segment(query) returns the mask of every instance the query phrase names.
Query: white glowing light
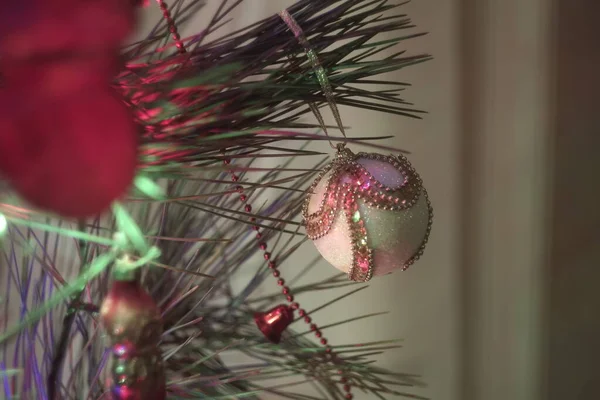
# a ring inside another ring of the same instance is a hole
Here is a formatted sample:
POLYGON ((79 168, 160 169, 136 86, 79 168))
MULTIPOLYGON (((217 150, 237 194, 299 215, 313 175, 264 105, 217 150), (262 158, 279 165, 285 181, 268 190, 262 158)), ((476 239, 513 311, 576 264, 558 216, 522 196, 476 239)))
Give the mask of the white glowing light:
POLYGON ((0 214, 0 235, 4 234, 7 228, 7 221, 4 215, 2 214, 0 214))

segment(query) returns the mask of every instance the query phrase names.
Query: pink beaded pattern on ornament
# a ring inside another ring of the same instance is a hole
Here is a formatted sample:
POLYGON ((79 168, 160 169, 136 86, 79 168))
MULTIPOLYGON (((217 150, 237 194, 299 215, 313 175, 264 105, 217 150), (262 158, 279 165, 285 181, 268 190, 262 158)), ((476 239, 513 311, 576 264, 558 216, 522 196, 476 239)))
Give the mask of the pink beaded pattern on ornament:
POLYGON ((431 230, 433 219, 433 210, 421 179, 406 158, 401 155, 397 157, 371 153, 353 153, 342 144, 339 144, 336 158, 322 170, 308 192, 313 194, 316 187, 329 172, 325 193, 318 210, 310 215, 308 209, 310 201, 310 196, 304 201, 303 212, 307 235, 312 241, 321 238, 329 233, 341 208, 346 222, 350 228, 352 245, 352 263, 348 273, 349 279, 358 282, 370 281, 374 272, 373 259, 373 251, 368 245, 368 233, 358 206, 358 199, 362 200, 370 207, 384 210, 399 211, 408 209, 415 205, 421 195, 425 196, 429 212, 429 219, 425 237, 421 245, 414 255, 403 265, 402 270, 407 270, 423 253, 431 230), (398 188, 391 188, 382 184, 356 160, 367 159, 387 162, 403 174, 405 182, 398 188), (352 183, 342 183, 342 177, 352 177, 352 183))

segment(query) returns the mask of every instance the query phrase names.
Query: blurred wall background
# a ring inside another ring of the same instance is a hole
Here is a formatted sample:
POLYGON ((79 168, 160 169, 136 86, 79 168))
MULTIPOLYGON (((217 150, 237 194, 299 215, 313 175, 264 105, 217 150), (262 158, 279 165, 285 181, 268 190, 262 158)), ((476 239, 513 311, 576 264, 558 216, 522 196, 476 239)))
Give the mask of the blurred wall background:
POLYGON ((554 156, 552 167, 552 208, 550 219, 551 244, 543 279, 546 285, 545 306, 543 377, 545 377, 543 397, 550 400, 567 399, 585 400, 600 398, 600 369, 596 366, 600 356, 600 295, 597 287, 600 282, 600 213, 598 206, 600 199, 600 160, 596 153, 600 147, 600 121, 597 98, 600 88, 600 47, 597 40, 600 35, 600 28, 595 17, 600 11, 600 3, 592 1, 560 1, 555 5, 556 25, 554 59, 556 100, 552 109, 553 134, 552 145, 554 156))

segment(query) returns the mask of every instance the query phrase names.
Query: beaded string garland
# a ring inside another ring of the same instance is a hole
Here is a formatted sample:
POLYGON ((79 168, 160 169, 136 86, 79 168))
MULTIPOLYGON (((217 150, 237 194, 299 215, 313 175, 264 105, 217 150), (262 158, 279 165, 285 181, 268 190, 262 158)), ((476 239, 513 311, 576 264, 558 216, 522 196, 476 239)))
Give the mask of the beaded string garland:
MULTIPOLYGON (((268 244, 263 238, 263 233, 257 222, 257 217, 251 217, 250 221, 252 228, 256 233, 256 239, 257 245, 263 252, 263 258, 267 263, 273 277, 289 305, 281 304, 266 313, 255 313, 254 318, 259 326, 260 318, 266 314, 271 314, 271 318, 274 313, 285 315, 288 322, 291 322, 295 312, 297 311, 299 316, 309 327, 324 348, 324 353, 334 365, 339 366, 338 373, 340 377, 339 383, 347 400, 353 399, 352 388, 352 379, 349 373, 344 368, 344 360, 336 354, 332 347, 320 328, 312 318, 309 312, 302 308, 300 304, 295 297, 291 288, 287 285, 280 269, 277 261, 268 249, 268 244)), ((250 213, 253 209, 247 195, 243 193, 244 189, 242 185, 237 185, 235 189, 239 195, 238 199, 243 206, 245 212, 250 213)), ((277 326, 270 327, 278 332, 263 332, 268 340, 274 343, 278 343, 281 339, 281 327, 277 326)), ((238 182, 240 178, 232 169, 229 173, 233 182, 238 182)), ((225 166, 231 165, 231 159, 227 157, 222 161, 225 166)))

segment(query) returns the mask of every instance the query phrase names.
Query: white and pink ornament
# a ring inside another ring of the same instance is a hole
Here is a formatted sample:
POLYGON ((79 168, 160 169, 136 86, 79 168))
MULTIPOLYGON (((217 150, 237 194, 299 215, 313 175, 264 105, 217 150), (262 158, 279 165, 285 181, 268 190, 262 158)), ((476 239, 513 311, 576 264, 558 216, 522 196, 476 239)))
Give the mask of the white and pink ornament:
POLYGON ((336 268, 346 273, 352 281, 365 282, 376 276, 388 274, 398 269, 405 270, 422 255, 431 230, 433 214, 431 205, 422 181, 407 159, 401 155, 397 157, 371 153, 353 153, 343 146, 339 146, 336 158, 322 171, 313 184, 305 201, 303 211, 307 234, 323 257, 336 268))

